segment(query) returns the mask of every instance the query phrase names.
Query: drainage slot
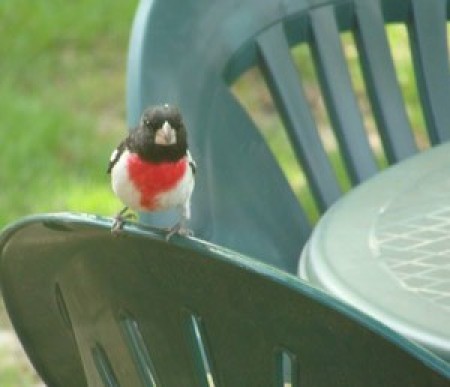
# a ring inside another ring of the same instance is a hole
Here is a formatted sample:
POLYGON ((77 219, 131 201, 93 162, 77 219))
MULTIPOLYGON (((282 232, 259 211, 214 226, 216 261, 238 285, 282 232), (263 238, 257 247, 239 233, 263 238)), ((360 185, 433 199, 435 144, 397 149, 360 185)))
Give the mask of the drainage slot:
POLYGON ((143 385, 156 387, 161 385, 156 376, 156 372, 152 362, 147 348, 137 322, 133 319, 129 317, 125 317, 120 324, 129 348, 132 354, 141 379, 143 383, 143 385))
POLYGON ((285 349, 277 351, 276 357, 277 367, 277 381, 276 385, 282 387, 300 387, 299 380, 297 361, 296 356, 292 353, 285 349))
POLYGON ((193 347, 195 351, 195 361, 199 370, 199 374, 202 376, 201 379, 202 386, 209 387, 214 387, 216 386, 213 375, 214 375, 211 365, 209 353, 205 337, 204 330, 202 323, 200 318, 196 316, 191 314, 188 318, 188 324, 189 334, 193 347))
POLYGON ((64 298, 59 284, 55 284, 55 297, 56 303, 59 313, 62 318, 63 321, 68 328, 73 332, 72 325, 70 318, 64 298))
POLYGON ((101 345, 97 343, 92 349, 92 354, 94 362, 101 379, 105 386, 110 387, 119 387, 116 377, 114 373, 110 362, 107 356, 105 351, 101 345))

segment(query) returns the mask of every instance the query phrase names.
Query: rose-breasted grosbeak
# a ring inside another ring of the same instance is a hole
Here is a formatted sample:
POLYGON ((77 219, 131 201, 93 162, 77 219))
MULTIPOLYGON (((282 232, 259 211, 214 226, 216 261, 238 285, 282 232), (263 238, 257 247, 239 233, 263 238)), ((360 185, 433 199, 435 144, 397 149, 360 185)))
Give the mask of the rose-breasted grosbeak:
POLYGON ((191 231, 186 227, 186 223, 190 216, 190 199, 194 186, 195 164, 188 150, 186 129, 178 109, 167 104, 160 106, 150 106, 144 112, 137 127, 125 138, 113 152, 111 156, 108 171, 111 175, 112 188, 114 192, 126 207, 116 215, 111 231, 115 233, 121 229, 128 216, 124 215, 129 208, 136 211, 160 211, 175 208, 179 210, 181 214, 180 220, 175 226, 171 228, 166 238, 168 239, 175 233, 190 235, 191 231))

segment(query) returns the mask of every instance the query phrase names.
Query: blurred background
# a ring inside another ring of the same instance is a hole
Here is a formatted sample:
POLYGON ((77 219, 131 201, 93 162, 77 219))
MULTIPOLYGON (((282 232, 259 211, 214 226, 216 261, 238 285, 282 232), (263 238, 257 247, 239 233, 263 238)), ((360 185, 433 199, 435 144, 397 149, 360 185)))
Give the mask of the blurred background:
MULTIPOLYGON (((22 216, 41 212, 64 211, 76 211, 107 215, 113 214, 120 208, 120 204, 111 193, 108 177, 105 170, 111 152, 126 132, 125 115, 125 77, 128 39, 137 0, 104 2, 92 0, 80 0, 70 3, 63 0, 2 0, 0 7, 0 228, 22 216)), ((250 70, 231 89, 261 129, 299 199, 308 207, 311 221, 317 220, 317 212, 308 192, 303 176, 288 143, 268 92, 261 84, 261 75, 258 70, 250 70)), ((37 386, 42 384, 29 364, 12 330, 3 306, 0 301, 0 387, 37 386)), ((347 177, 341 170, 342 161, 330 127, 308 48, 304 46, 292 49, 293 57, 299 67, 308 99, 314 110, 321 134, 332 156, 334 167, 340 175, 343 189, 348 189, 347 177)), ((414 78, 411 70, 407 33, 403 28, 394 26, 388 29, 404 98, 407 102, 409 117, 416 131, 417 141, 421 147, 427 147, 427 140, 423 134, 423 118, 418 104, 414 78)), ((344 34, 342 40, 367 128, 381 167, 385 166, 384 156, 379 149, 376 130, 358 66, 358 56, 352 36, 344 34)))
MULTIPOLYGON (((125 71, 129 32, 138 0, 116 1, 79 0, 73 3, 62 0, 2 0, 0 7, 0 228, 22 216, 40 212, 67 211, 91 212, 106 215, 114 214, 121 205, 111 193, 106 168, 111 151, 126 132, 125 119, 125 71)), ((0 387, 39 386, 39 379, 35 376, 13 334, 1 303, 0 308, 0 387)))

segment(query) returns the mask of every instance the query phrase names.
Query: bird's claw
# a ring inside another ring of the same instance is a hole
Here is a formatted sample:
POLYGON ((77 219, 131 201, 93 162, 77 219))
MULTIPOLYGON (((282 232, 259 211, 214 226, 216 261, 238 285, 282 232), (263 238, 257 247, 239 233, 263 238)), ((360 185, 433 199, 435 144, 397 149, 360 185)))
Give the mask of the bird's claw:
POLYGON ((114 217, 114 221, 111 227, 111 234, 116 237, 120 234, 126 221, 132 220, 136 219, 136 214, 132 213, 125 214, 125 213, 127 209, 126 207, 125 209, 121 211, 114 217))
POLYGON ((116 237, 120 234, 123 228, 125 222, 123 218, 121 217, 116 217, 111 227, 111 234, 116 237))
MULTIPOLYGON (((123 229, 125 222, 136 218, 136 216, 133 212, 127 213, 125 212, 129 209, 126 207, 120 211, 114 218, 113 223, 111 227, 111 234, 116 237, 119 236, 123 229)), ((184 226, 184 222, 180 221, 171 228, 167 230, 167 233, 165 238, 167 242, 176 234, 189 237, 194 235, 193 231, 188 228, 184 226)))
POLYGON ((167 242, 168 241, 172 238, 172 236, 176 234, 189 237, 193 236, 194 234, 192 230, 185 227, 180 223, 176 223, 173 227, 169 229, 167 234, 165 238, 167 242))

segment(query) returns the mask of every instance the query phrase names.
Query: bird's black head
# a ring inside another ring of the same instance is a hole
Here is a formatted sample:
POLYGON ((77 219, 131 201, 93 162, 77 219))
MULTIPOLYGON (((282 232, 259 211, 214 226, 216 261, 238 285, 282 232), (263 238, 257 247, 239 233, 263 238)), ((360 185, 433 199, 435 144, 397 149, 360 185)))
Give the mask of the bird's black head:
POLYGON ((139 125, 130 135, 130 150, 139 154, 139 156, 148 161, 156 162, 171 161, 175 161, 180 159, 186 155, 187 149, 187 135, 180 111, 176 107, 165 104, 166 105, 151 106, 145 109, 141 117, 139 125))

